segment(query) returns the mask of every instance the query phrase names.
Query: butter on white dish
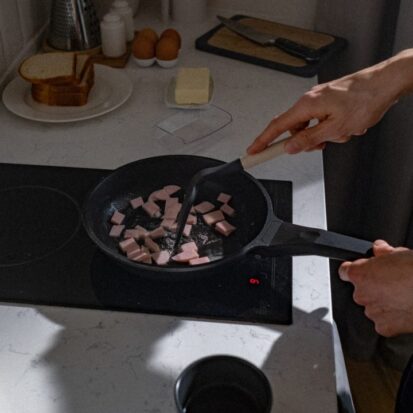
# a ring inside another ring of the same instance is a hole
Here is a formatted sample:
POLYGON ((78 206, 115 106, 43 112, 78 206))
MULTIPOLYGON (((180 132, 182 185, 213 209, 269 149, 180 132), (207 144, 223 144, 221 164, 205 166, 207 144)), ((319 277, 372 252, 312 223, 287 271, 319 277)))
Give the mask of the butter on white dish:
POLYGON ((175 102, 180 105, 195 104, 204 104, 209 101, 210 79, 210 72, 208 68, 200 67, 202 68, 180 68, 176 77, 175 96, 175 102))

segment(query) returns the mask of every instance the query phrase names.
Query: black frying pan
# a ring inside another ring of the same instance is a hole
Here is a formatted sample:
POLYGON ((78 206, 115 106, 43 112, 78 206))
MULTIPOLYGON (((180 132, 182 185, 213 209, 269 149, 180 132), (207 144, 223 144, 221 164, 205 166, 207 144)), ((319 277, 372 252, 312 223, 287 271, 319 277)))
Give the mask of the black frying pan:
MULTIPOLYGON (((115 209, 126 212, 128 219, 125 226, 130 227, 140 224, 150 230, 158 226, 160 222, 149 218, 140 208, 132 212, 128 200, 138 196, 148 197, 152 192, 170 184, 182 186, 182 193, 177 194, 182 199, 184 190, 195 173, 205 168, 221 165, 221 161, 197 156, 171 155, 144 159, 122 166, 108 175, 93 189, 85 202, 83 210, 83 220, 86 231, 99 248, 119 263, 142 275, 158 276, 168 274, 198 274, 216 268, 232 264, 241 257, 254 251, 264 255, 272 256, 291 255, 318 255, 340 260, 353 260, 358 258, 371 256, 373 246, 370 242, 315 228, 304 227, 284 222, 274 216, 271 201, 263 186, 256 179, 246 172, 242 172, 209 179, 201 185, 197 194, 197 202, 206 200, 219 205, 216 200, 219 193, 224 192, 232 195, 231 205, 236 209, 236 216, 228 220, 238 229, 228 237, 217 236, 207 225, 197 225, 191 234, 200 247, 200 255, 208 255, 213 261, 207 264, 191 266, 174 263, 163 266, 150 265, 131 261, 120 252, 117 245, 118 241, 109 237, 110 219, 115 209)), ((174 238, 168 237, 162 241, 162 248, 173 250, 174 238)))

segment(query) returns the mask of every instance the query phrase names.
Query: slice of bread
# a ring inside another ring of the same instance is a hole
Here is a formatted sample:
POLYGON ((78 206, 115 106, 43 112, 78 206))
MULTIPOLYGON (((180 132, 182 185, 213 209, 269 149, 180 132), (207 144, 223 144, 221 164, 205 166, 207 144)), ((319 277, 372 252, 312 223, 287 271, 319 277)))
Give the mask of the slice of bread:
POLYGON ((76 78, 73 82, 61 84, 39 83, 32 83, 31 93, 34 100, 40 103, 52 106, 80 106, 86 104, 88 100, 89 93, 94 84, 94 67, 89 55, 78 54, 75 59, 76 61, 76 78))
POLYGON ((49 84, 57 84, 72 83, 76 81, 76 55, 72 52, 52 52, 50 53, 36 54, 24 60, 20 66, 19 71, 20 76, 33 84, 40 84, 44 83, 49 84))
POLYGON ((81 54, 76 54, 76 83, 79 83, 83 81, 85 77, 87 71, 92 64, 92 56, 88 54, 83 53, 81 54))

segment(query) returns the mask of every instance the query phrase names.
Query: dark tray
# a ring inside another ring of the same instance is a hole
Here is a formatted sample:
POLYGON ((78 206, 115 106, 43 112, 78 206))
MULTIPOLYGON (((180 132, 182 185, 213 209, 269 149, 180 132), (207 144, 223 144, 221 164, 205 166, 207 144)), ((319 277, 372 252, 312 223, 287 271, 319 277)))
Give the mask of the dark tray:
MULTIPOLYGON (((320 60, 315 63, 307 63, 302 66, 297 66, 286 64, 282 60, 276 61, 258 57, 255 55, 250 55, 239 51, 229 50, 223 47, 218 47, 209 43, 210 39, 220 30, 225 26, 218 24, 217 26, 195 40, 195 47, 199 50, 211 53, 262 66, 303 77, 311 77, 316 75, 321 67, 324 65, 340 51, 346 47, 347 41, 343 38, 335 36, 325 33, 315 32, 285 25, 280 25, 288 31, 294 33, 294 31, 303 35, 304 41, 306 34, 315 36, 318 35, 327 35, 331 38, 331 42, 327 45, 319 48, 324 52, 320 60)), ((230 18, 233 20, 254 19, 254 18, 243 15, 236 15, 230 18)), ((258 21, 277 24, 276 22, 271 22, 260 19, 256 19, 258 21)), ((256 47, 264 47, 259 45, 256 47)))

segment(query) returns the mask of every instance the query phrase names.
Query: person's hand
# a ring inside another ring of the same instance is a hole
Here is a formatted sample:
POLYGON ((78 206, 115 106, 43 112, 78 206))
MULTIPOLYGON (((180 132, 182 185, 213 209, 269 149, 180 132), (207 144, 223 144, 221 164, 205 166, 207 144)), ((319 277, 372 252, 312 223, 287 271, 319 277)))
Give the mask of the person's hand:
POLYGON ((290 109, 273 119, 265 129, 254 141, 246 151, 251 155, 262 151, 272 142, 285 132, 290 132, 291 138, 286 141, 285 151, 290 154, 317 149, 323 149, 327 141, 340 143, 348 141, 352 136, 365 134, 366 130, 377 123, 388 109, 398 98, 400 91, 390 79, 390 83, 385 81, 390 74, 384 70, 388 66, 384 63, 363 70, 342 78, 316 86, 302 96, 290 109))
POLYGON ((362 259, 351 262, 344 262, 339 269, 339 275, 342 280, 351 282, 354 286, 353 298, 356 303, 365 307, 365 315, 374 322, 376 331, 380 334, 387 337, 413 332, 413 251, 402 247, 394 248, 384 241, 379 240, 374 243, 374 257, 369 259, 362 259))

